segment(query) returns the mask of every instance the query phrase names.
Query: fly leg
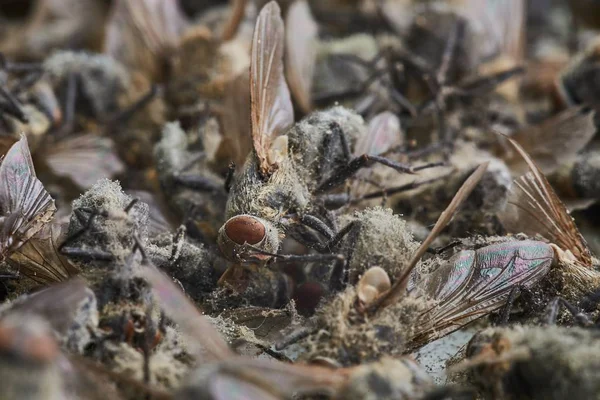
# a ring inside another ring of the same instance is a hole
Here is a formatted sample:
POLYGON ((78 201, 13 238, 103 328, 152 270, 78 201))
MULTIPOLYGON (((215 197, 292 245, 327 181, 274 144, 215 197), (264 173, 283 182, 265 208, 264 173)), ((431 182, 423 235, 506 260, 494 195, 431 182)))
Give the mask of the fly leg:
POLYGON ((317 194, 321 194, 335 188, 343 183, 363 168, 369 167, 374 164, 377 163, 387 166, 401 173, 413 174, 418 171, 425 169, 443 165, 443 163, 430 163, 420 166, 415 167, 405 164, 397 162, 381 156, 364 154, 350 159, 350 148, 345 135, 340 126, 336 123, 332 123, 330 127, 332 130, 332 134, 338 137, 343 151, 344 157, 350 160, 346 164, 339 167, 326 179, 318 186, 315 192, 317 194))
POLYGON ((114 255, 109 252, 97 249, 87 249, 69 246, 69 244, 81 237, 86 233, 91 230, 95 219, 99 216, 104 214, 97 211, 91 213, 91 214, 85 221, 84 211, 80 209, 76 209, 72 211, 82 226, 79 230, 76 231, 65 239, 58 248, 59 253, 69 257, 73 257, 96 261, 114 261, 115 259, 114 255))
POLYGON ((218 182, 211 178, 194 173, 181 173, 192 168, 196 162, 200 161, 206 157, 205 153, 201 153, 194 158, 178 172, 174 173, 172 178, 174 183, 196 191, 203 192, 216 193, 223 192, 228 193, 231 187, 235 170, 235 163, 231 162, 228 167, 228 170, 223 183, 218 182))
MULTIPOLYGON (((76 217, 81 227, 69 236, 59 245, 58 250, 61 254, 72 257, 81 258, 96 261, 115 261, 115 256, 110 252, 99 249, 89 248, 81 248, 69 246, 69 244, 75 241, 91 230, 92 227, 96 218, 100 216, 108 219, 111 215, 105 210, 93 210, 85 208, 73 209, 73 213, 76 217), (89 213, 89 217, 86 219, 85 213, 89 213)), ((135 198, 125 207, 124 212, 128 213, 139 200, 135 198)))
POLYGON ((548 305, 546 311, 547 312, 546 319, 546 323, 552 325, 556 324, 557 319, 560 308, 563 307, 571 314, 578 325, 582 327, 588 327, 593 326, 593 323, 587 315, 576 307, 563 298, 559 297, 555 297, 548 305))

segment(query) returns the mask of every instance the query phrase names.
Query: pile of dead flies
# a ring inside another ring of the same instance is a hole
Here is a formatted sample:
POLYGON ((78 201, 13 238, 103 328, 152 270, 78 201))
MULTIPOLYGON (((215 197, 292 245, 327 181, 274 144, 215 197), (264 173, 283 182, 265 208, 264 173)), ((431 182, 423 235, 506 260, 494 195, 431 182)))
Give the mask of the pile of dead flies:
POLYGON ((0 326, 0 399, 157 399, 268 400, 600 399, 600 263, 594 254, 600 254, 600 137, 596 136, 600 104, 600 2, 589 0, 281 0, 26 0, 0 3, 0 326))

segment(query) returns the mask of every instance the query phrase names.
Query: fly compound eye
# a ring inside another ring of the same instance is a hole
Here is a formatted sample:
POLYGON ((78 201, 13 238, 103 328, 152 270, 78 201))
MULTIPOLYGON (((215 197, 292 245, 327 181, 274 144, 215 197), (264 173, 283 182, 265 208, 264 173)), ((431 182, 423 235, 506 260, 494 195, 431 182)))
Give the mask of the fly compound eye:
POLYGON ((254 217, 247 215, 234 216, 226 222, 224 228, 226 234, 228 238, 237 244, 241 245, 247 243, 253 245, 260 243, 264 238, 266 234, 266 229, 264 224, 254 217))

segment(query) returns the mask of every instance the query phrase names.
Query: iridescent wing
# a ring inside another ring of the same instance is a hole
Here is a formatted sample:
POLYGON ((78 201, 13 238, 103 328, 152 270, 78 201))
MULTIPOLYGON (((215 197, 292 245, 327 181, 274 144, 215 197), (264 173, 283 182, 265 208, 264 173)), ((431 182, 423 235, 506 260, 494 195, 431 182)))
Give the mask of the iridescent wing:
POLYGON ((258 17, 253 35, 250 74, 251 112, 253 145, 259 164, 260 170, 263 176, 268 176, 277 166, 277 156, 274 144, 276 138, 281 136, 284 131, 294 123, 294 117, 290 94, 283 71, 284 34, 284 26, 279 7, 274 0, 263 7, 258 17))
POLYGON ((47 284, 64 281, 78 274, 79 270, 64 256, 58 251, 58 247, 64 239, 63 230, 64 226, 56 223, 50 223, 46 225, 35 235, 22 246, 9 256, 8 262, 13 268, 36 282, 43 284, 47 284))
POLYGON ((501 222, 508 231, 514 233, 524 233, 533 237, 537 235, 558 246, 564 251, 569 251, 584 265, 590 267, 592 263, 591 254, 584 239, 567 210, 543 174, 525 150, 515 141, 508 139, 527 164, 529 168, 529 172, 513 181, 513 186, 510 193, 506 209, 498 215, 501 222))
POLYGON ((20 140, 11 147, 0 166, 0 207, 1 213, 0 250, 1 256, 5 257, 21 246, 38 232, 46 224, 50 222, 56 210, 53 200, 40 181, 36 177, 26 138, 23 134, 20 140))
MULTIPOLYGON (((574 159, 578 153, 588 144, 597 131, 594 122, 594 112, 582 107, 572 107, 542 122, 541 124, 527 127, 515 133, 511 138, 520 144, 523 148, 536 163, 540 170, 546 174, 552 173, 559 167, 574 159)), ((508 158, 512 169, 517 170, 529 169, 521 156, 508 158)))
POLYGON ((173 0, 118 0, 114 2, 112 12, 106 28, 105 52, 114 58, 133 70, 142 71, 152 80, 161 79, 165 60, 176 48, 179 43, 180 34, 187 28, 187 21, 178 6, 178 2, 173 0))
POLYGON ((524 241, 511 241, 491 245, 475 250, 465 250, 458 253, 445 263, 415 284, 413 291, 435 301, 435 305, 422 314, 411 341, 411 346, 418 347, 457 330, 474 320, 488 314, 504 305, 512 289, 518 286, 530 287, 540 280, 549 270, 554 260, 554 251, 551 246, 543 242, 528 240, 524 241))
POLYGON ((447 207, 441 214, 436 223, 425 240, 421 244, 411 258, 408 264, 396 278, 394 283, 389 291, 385 294, 379 297, 380 300, 376 301, 371 308, 376 310, 381 307, 394 303, 406 295, 406 290, 409 279, 414 269, 431 244, 448 224, 464 201, 468 198, 483 176, 489 163, 489 161, 480 165, 467 179, 459 189, 447 207))
POLYGON ((304 0, 300 0, 295 2, 290 6, 286 20, 286 74, 292 94, 300 109, 306 114, 312 110, 312 102, 311 98, 313 77, 317 55, 316 42, 318 30, 317 24, 311 14, 309 4, 304 0))
POLYGON ((124 165, 118 156, 112 139, 91 133, 82 135, 69 137, 54 144, 44 151, 44 159, 48 166, 54 174, 71 178, 80 188, 87 189, 94 185, 98 180, 105 178, 110 179, 124 170, 124 165))

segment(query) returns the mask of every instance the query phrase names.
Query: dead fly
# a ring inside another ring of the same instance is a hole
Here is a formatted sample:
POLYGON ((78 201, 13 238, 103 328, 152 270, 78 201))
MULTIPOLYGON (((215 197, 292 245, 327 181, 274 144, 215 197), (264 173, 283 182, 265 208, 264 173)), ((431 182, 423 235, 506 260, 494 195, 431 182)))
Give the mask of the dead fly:
MULTIPOLYGON (((283 73, 283 25, 277 4, 272 2, 263 8, 257 21, 253 39, 250 74, 250 87, 252 102, 252 134, 254 151, 249 157, 242 171, 234 178, 226 208, 227 221, 219 231, 219 245, 225 257, 233 261, 269 260, 278 251, 285 232, 292 229, 303 221, 316 221, 313 227, 327 226, 323 219, 327 214, 318 204, 325 202, 321 196, 338 187, 362 168, 379 163, 403 173, 412 173, 430 166, 414 167, 392 161, 380 156, 362 155, 352 157, 350 147, 362 129, 360 117, 340 107, 310 115, 290 129, 294 120, 289 91, 283 73)), ((336 233, 329 235, 328 240, 335 240, 336 233)), ((328 226, 327 232, 333 231, 328 226)))
POLYGON ((176 398, 189 399, 196 398, 219 399, 230 398, 239 393, 250 399, 282 399, 301 394, 327 394, 333 399, 349 399, 356 400, 376 398, 381 399, 399 399, 414 400, 428 398, 428 394, 451 395, 454 388, 435 388, 430 379, 411 358, 394 359, 385 357, 378 361, 351 368, 334 369, 325 367, 286 363, 268 360, 252 359, 237 355, 231 351, 224 340, 211 324, 169 279, 149 264, 144 272, 144 277, 151 283, 154 292, 165 312, 176 322, 189 339, 188 344, 198 356, 205 360, 200 367, 190 373, 185 382, 176 393, 176 398))
POLYGON ((118 183, 104 179, 98 182, 90 189, 73 202, 73 210, 69 225, 68 235, 60 246, 59 251, 70 258, 86 261, 86 266, 101 266, 112 265, 116 262, 124 262, 125 258, 130 255, 135 243, 135 235, 145 239, 147 234, 148 206, 125 194, 118 183))
MULTIPOLYGON (((204 146, 205 142, 197 144, 191 143, 192 139, 182 130, 178 122, 165 124, 162 134, 162 139, 155 146, 154 152, 157 163, 156 167, 161 187, 168 203, 176 214, 182 219, 190 236, 206 243, 213 243, 217 236, 217 231, 224 221, 223 216, 227 199, 227 187, 230 182, 211 171, 208 143, 204 146)), ((211 124, 206 124, 204 128, 209 129, 211 124)), ((212 126, 217 131, 219 126, 212 126)), ((233 173, 233 167, 229 176, 233 173)))
POLYGON ((475 335, 468 344, 466 351, 467 359, 455 367, 469 368, 471 379, 480 389, 484 398, 497 399, 535 399, 596 398, 600 389, 598 371, 599 364, 598 341, 600 337, 596 328, 587 329, 579 328, 565 328, 553 326, 532 327, 517 326, 512 328, 489 328, 475 335))
MULTIPOLYGON (((400 355, 427 342, 421 340, 424 334, 439 333, 439 337, 452 331, 443 329, 454 324, 457 329, 473 319, 486 314, 503 304, 511 288, 510 284, 498 291, 493 287, 488 287, 506 270, 505 265, 477 263, 474 256, 465 264, 451 262, 433 270, 430 275, 419 280, 407 291, 407 286, 416 265, 433 240, 448 223, 457 209, 473 190, 485 171, 486 165, 482 165, 466 181, 439 219, 429 236, 418 248, 406 231, 391 231, 374 237, 383 237, 382 242, 368 238, 375 230, 358 222, 357 232, 363 235, 353 244, 358 254, 351 255, 349 265, 355 265, 354 275, 358 282, 331 299, 317 311, 315 333, 308 336, 303 345, 307 350, 306 357, 329 357, 344 365, 352 365, 379 358, 383 354, 400 355), (391 251, 399 265, 388 265, 383 257, 385 250, 391 251), (438 316, 437 311, 446 305, 448 312, 438 316), (361 270, 360 260, 370 266, 369 270, 361 270), (392 273, 396 274, 392 284, 387 276, 392 273), (376 246, 382 246, 383 252, 379 256, 376 246), (365 246, 362 241, 371 246, 365 253, 365 246), (439 282, 440 286, 433 284, 428 287, 429 282, 439 282), (470 292, 480 285, 481 291, 470 292), (473 293, 477 293, 482 297, 472 298, 473 293), (397 248, 393 247, 396 242, 401 243, 397 248), (403 252, 411 254, 409 260, 403 252), (373 259, 369 259, 369 254, 374 254, 373 259), (391 269, 390 273, 383 268, 391 269)), ((520 256, 519 248, 509 249, 514 257, 520 256)), ((433 267, 429 261, 419 268, 433 267)), ((398 227, 398 224, 387 223, 382 226, 398 227)), ((548 263, 552 261, 552 253, 550 248, 548 263)), ((379 218, 393 219, 388 215, 379 218)), ((511 261, 509 256, 501 261, 511 261)))

